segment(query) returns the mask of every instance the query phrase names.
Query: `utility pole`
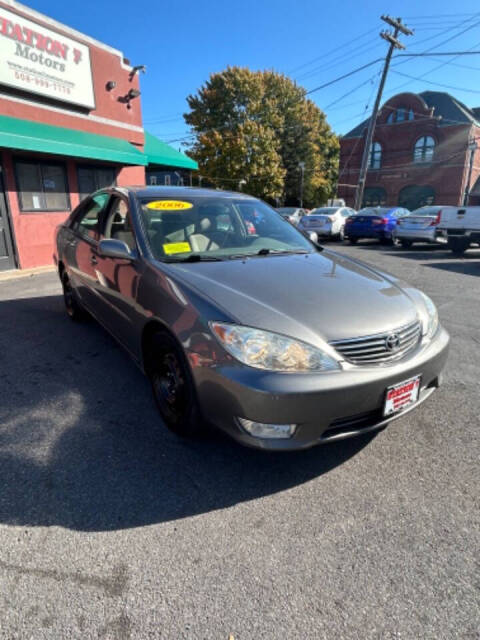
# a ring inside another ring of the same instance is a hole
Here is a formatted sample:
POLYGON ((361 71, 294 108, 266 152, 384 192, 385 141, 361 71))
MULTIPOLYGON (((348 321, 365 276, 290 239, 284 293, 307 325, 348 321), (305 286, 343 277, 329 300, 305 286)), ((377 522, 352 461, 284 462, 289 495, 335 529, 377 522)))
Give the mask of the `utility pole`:
POLYGON ((463 202, 463 206, 468 206, 470 192, 471 178, 473 169, 474 159, 475 153, 477 149, 477 144, 474 138, 468 143, 468 149, 470 150, 469 167, 467 179, 464 194, 463 202))
POLYGON ((300 208, 303 208, 303 200, 304 182, 304 178, 305 162, 299 162, 298 167, 299 167, 301 172, 300 189, 300 208))
POLYGON ((399 32, 405 35, 413 35, 413 31, 408 28, 402 23, 401 18, 394 19, 387 15, 382 15, 381 19, 394 28, 394 33, 387 31, 381 31, 380 36, 390 44, 385 60, 383 71, 371 117, 368 126, 362 158, 355 200, 355 204, 354 208, 357 210, 361 208, 362 204, 369 158, 375 127, 377 116, 392 55, 395 49, 406 49, 397 39, 399 32))

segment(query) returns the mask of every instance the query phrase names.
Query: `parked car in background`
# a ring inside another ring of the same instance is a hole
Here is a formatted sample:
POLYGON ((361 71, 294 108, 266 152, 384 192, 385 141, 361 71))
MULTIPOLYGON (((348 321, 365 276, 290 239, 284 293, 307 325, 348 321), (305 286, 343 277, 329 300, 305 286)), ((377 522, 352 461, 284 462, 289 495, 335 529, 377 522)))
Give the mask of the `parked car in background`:
POLYGON ((454 255, 461 255, 473 244, 480 245, 480 206, 470 206, 466 207, 447 207, 443 208, 440 222, 438 226, 440 231, 446 235, 448 246, 454 255))
POLYGON ((204 419, 242 443, 263 449, 293 450, 342 439, 378 429, 420 405, 439 387, 450 338, 441 326, 434 303, 420 291, 372 267, 320 247, 279 216, 265 203, 244 194, 197 188, 153 187, 114 187, 100 190, 85 199, 56 230, 56 263, 63 288, 66 311, 71 318, 79 321, 86 310, 111 332, 148 376, 161 419, 158 424, 181 436, 193 436, 201 431, 204 419), (251 212, 252 204, 260 221, 255 235, 248 234, 251 212))
POLYGON ((396 226, 394 230, 394 237, 405 248, 411 247, 414 242, 419 243, 425 243, 438 244, 447 242, 443 231, 439 230, 439 225, 441 218, 442 211, 445 207, 437 205, 435 206, 425 206, 415 210, 406 216, 398 218, 396 226))
POLYGON ((382 244, 395 244, 394 231, 396 227, 398 219, 409 214, 409 210, 401 207, 367 207, 362 209, 355 215, 347 218, 345 226, 345 235, 349 240, 351 244, 355 244, 359 239, 368 238, 378 239, 382 244))
POLYGON ((347 207, 319 207, 314 209, 307 215, 302 217, 298 225, 300 230, 310 232, 316 232, 319 238, 334 238, 343 240, 344 234, 345 221, 349 216, 353 216, 356 212, 352 209, 347 207))
POLYGON ((303 216, 307 215, 308 210, 304 208, 288 207, 282 207, 276 209, 279 214, 293 224, 294 224, 296 227, 303 216))

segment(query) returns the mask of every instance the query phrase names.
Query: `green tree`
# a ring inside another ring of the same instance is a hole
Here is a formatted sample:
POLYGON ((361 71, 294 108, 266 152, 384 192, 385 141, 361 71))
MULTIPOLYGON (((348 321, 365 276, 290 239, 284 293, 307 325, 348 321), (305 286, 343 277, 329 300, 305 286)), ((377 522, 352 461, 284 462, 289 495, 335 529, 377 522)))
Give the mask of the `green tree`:
POLYGON ((337 138, 330 128, 323 113, 306 95, 305 89, 298 86, 287 77, 271 71, 253 72, 246 68, 230 67, 221 72, 213 74, 197 93, 186 98, 191 111, 184 116, 196 139, 189 152, 199 163, 201 175, 217 186, 224 188, 238 189, 241 183, 244 191, 274 202, 278 199, 293 205, 298 204, 300 193, 300 162, 305 163, 304 176, 304 205, 311 206, 320 204, 333 194, 337 175, 339 146, 337 138))

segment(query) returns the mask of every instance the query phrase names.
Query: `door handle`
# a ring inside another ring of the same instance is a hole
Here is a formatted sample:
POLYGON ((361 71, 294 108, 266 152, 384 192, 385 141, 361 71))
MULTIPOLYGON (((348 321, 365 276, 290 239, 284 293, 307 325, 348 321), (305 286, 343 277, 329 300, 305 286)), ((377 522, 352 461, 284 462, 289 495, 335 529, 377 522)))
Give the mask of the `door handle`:
POLYGON ((94 265, 98 264, 97 258, 93 255, 92 255, 90 259, 91 264, 94 265))

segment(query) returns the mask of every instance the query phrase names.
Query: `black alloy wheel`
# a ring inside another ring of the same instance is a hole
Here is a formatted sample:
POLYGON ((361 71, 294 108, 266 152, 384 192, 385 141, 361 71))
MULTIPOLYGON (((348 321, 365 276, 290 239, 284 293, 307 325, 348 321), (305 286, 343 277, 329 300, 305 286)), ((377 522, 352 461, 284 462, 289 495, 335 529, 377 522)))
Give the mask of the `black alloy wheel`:
POLYGON ((174 339, 167 333, 158 332, 153 337, 150 343, 150 350, 145 368, 150 381, 156 406, 165 425, 169 430, 182 437, 193 437, 198 435, 203 431, 203 426, 193 381, 185 355, 174 339))
POLYGON ((412 240, 402 239, 400 241, 401 246, 406 249, 411 247, 413 244, 412 240))

